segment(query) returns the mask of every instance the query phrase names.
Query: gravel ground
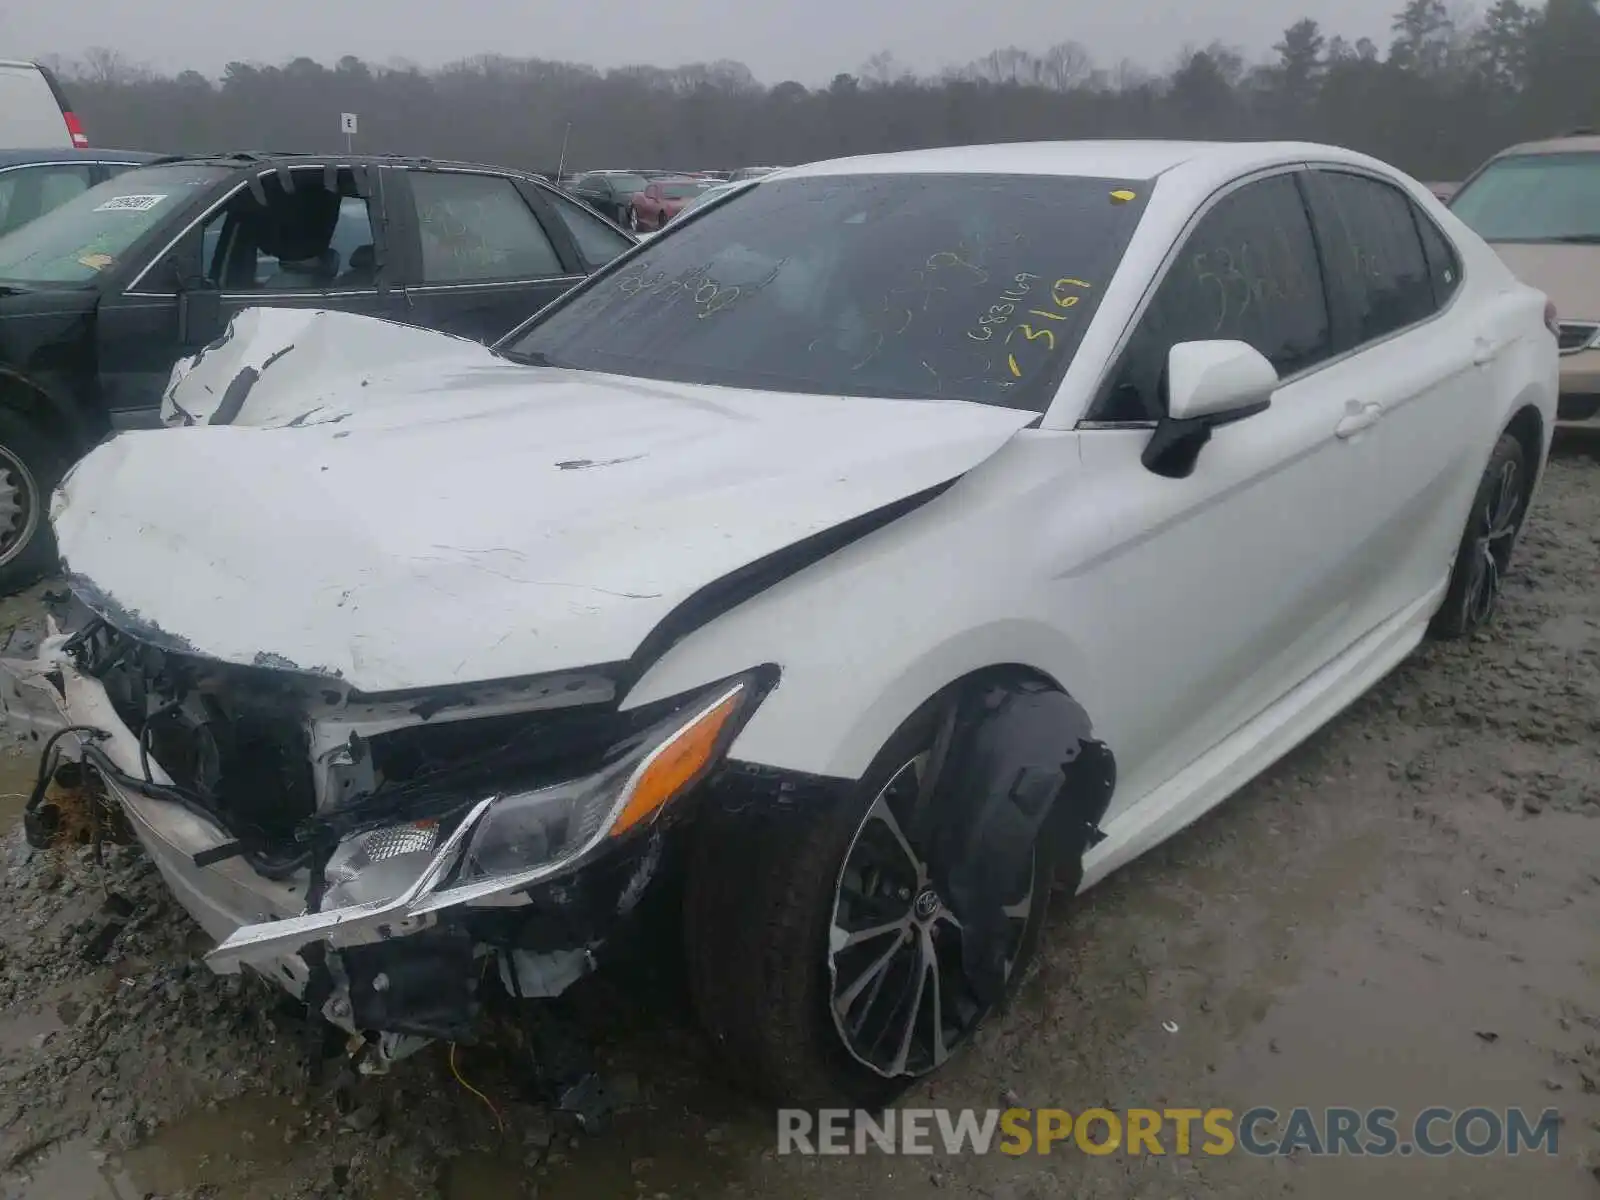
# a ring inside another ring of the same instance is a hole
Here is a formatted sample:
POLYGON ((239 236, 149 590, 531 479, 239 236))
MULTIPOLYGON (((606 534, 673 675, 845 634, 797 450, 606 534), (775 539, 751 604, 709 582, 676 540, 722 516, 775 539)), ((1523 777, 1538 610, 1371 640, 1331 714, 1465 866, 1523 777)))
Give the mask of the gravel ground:
MULTIPOLYGON (((1206 819, 1101 886, 1048 928, 1039 966, 1011 1009, 908 1105, 1109 1107, 1355 1105, 1559 1108, 1560 1153, 1513 1159, 1158 1157, 778 1158, 769 1115, 719 1084, 674 998, 600 979, 583 999, 621 1112, 603 1132, 587 1136, 523 1097, 493 1045, 460 1048, 456 1066, 482 1097, 458 1084, 442 1047, 349 1088, 308 1071, 307 1028, 265 984, 212 976, 198 961, 204 942, 136 849, 35 854, 11 831, 0 846, 0 1196, 28 1200, 328 1197, 913 1197, 937 1190, 961 1197, 1338 1197, 1495 1197, 1531 1187, 1550 1200, 1600 1198, 1600 662, 1600 464, 1586 445, 1554 460, 1494 629, 1465 644, 1426 646, 1332 726, 1206 819), (82 959, 107 887, 136 902, 135 914, 102 963, 82 959)), ((34 759, 20 747, 0 753, 0 818, 13 827, 34 759)), ((26 596, 0 607, 0 626, 34 627, 38 604, 26 596)))

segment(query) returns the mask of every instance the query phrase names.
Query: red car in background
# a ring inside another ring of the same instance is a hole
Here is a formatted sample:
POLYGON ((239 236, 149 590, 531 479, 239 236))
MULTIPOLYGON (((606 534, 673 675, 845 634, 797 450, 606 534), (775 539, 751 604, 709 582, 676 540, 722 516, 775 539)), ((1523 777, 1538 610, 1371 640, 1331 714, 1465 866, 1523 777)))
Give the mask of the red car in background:
POLYGON ((629 209, 628 222, 630 229, 636 232, 644 230, 659 230, 674 217, 687 202, 697 196, 712 184, 711 180, 682 177, 651 180, 644 190, 634 195, 629 209))

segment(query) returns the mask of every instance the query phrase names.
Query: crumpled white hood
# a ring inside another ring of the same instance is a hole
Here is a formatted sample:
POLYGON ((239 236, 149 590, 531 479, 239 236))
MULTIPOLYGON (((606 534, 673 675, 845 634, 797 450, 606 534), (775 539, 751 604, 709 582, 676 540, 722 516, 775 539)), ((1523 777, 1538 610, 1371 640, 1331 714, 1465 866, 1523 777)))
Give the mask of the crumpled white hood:
MULTIPOLYGON (((267 367, 253 393, 276 426, 207 425, 125 433, 96 449, 69 474, 54 502, 53 524, 67 569, 123 619, 129 616, 213 658, 335 674, 362 691, 379 692, 530 675, 625 660, 665 615, 706 583, 796 541, 953 478, 988 458, 1034 415, 972 404, 817 397, 681 385, 518 366, 458 340, 404 327, 385 327, 382 358, 299 381, 317 415, 295 426, 272 373, 294 362, 294 351, 267 367), (416 349, 405 367, 395 352, 410 340, 416 349)), ((276 351, 257 345, 246 349, 260 362, 276 351)))

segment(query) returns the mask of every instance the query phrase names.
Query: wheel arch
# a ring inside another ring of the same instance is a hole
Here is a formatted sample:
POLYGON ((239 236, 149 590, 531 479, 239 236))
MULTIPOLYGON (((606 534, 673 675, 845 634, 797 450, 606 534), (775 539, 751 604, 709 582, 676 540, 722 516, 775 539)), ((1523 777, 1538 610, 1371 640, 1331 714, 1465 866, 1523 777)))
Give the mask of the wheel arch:
POLYGON ((1524 395, 1514 407, 1513 414, 1503 430, 1516 438, 1521 445, 1530 468, 1527 495, 1531 496, 1542 474, 1545 463, 1548 432, 1543 414, 1531 396, 1524 395))
POLYGON ((59 442, 70 452, 77 452, 85 446, 88 436, 82 416, 74 404, 55 388, 33 376, 27 375, 11 367, 0 364, 0 406, 37 424, 42 433, 59 442))
MULTIPOLYGON (((692 632, 655 661, 629 690, 622 707, 629 709, 685 692, 767 661, 779 666, 780 679, 730 747, 730 758, 765 768, 843 780, 861 779, 888 741, 923 706, 967 679, 1000 670, 1015 678, 1035 678, 1072 697, 1092 716, 1093 699, 1072 685, 1084 675, 1084 657, 1056 625, 1031 617, 1007 617, 964 628, 916 629, 917 623, 841 625, 850 615, 829 605, 825 615, 774 600, 768 592, 692 632)), ((816 599, 812 589, 795 589, 790 600, 816 599)))
MULTIPOLYGON (((974 668, 939 688, 902 719, 883 744, 891 745, 906 727, 951 712, 958 722, 999 726, 974 743, 984 767, 967 780, 964 792, 993 791, 993 799, 1028 807, 1027 794, 1051 811, 1040 822, 1068 858, 1075 892, 1083 852, 1102 838, 1099 828, 1116 786, 1116 762, 1110 747, 1094 735, 1093 723, 1084 705, 1049 672, 1024 662, 1010 661, 974 668), (1021 700, 1030 712, 996 699, 1002 695, 1009 700, 1021 700)), ((989 818, 974 814, 981 824, 989 818)))

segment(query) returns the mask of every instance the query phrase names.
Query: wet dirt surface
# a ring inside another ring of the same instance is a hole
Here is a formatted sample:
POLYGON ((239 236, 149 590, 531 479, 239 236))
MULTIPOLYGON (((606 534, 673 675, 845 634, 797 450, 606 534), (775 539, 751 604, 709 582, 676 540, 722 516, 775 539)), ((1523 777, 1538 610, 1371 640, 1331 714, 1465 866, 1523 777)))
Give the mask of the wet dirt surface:
MULTIPOLYGON (((1600 1199, 1600 565, 1600 461, 1582 444, 1553 461, 1493 629, 1464 644, 1426 646, 1345 715, 1208 817, 1097 888, 1048 925, 1039 964, 1013 1005, 934 1081, 907 1095, 905 1106, 1215 1107, 1390 1106, 1407 1116, 1429 1105, 1561 1111, 1557 1155, 1340 1158, 1086 1155, 1069 1148, 1045 1157, 777 1157, 772 1114, 722 1086, 676 1001, 611 980, 589 984, 587 1017, 622 1112, 591 1137, 520 1096, 512 1062, 492 1045, 459 1048, 455 1065, 481 1098, 458 1083, 440 1046, 346 1092, 308 1079, 306 1026, 264 984, 212 976, 197 960, 205 944, 136 850, 31 854, 13 831, 0 844, 0 1193, 21 1200, 331 1197, 778 1197, 1150 1197, 1503 1197, 1521 1189, 1551 1200, 1600 1199), (138 911, 101 964, 81 961, 107 886, 135 901, 138 911)), ((33 777, 33 754, 0 747, 0 816, 12 827, 33 777)), ((0 605, 0 643, 19 620, 26 635, 38 606, 27 597, 0 605)))

